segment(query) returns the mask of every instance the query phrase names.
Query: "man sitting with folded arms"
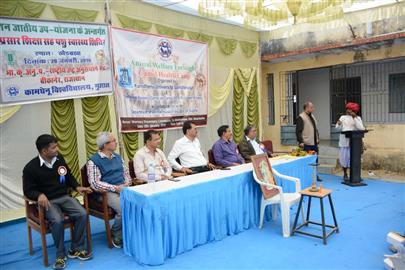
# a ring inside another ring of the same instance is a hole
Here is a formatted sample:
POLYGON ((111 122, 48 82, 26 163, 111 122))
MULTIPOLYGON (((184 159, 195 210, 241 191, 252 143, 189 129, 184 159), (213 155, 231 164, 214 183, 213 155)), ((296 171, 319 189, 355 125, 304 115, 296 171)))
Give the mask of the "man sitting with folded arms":
POLYGON ((111 229, 113 246, 117 248, 122 248, 122 217, 120 203, 120 193, 123 188, 130 186, 132 181, 124 161, 121 156, 114 152, 117 145, 115 137, 109 132, 100 132, 97 136, 96 141, 99 151, 93 155, 87 163, 87 170, 89 183, 94 190, 103 191, 107 192, 108 206, 112 208, 116 213, 114 223, 111 229))
POLYGON ((185 121, 182 128, 184 136, 176 141, 171 151, 168 156, 168 160, 170 164, 174 169, 182 172, 188 174, 195 172, 203 172, 216 168, 213 164, 207 162, 201 150, 201 146, 199 141, 197 137, 197 128, 195 124, 190 121, 185 121), (178 157, 180 161, 180 165, 176 160, 178 157))
POLYGON ((244 130, 244 135, 245 135, 242 140, 239 144, 239 149, 240 153, 246 162, 251 162, 251 156, 260 154, 267 153, 268 156, 271 156, 271 152, 267 150, 263 144, 257 139, 257 131, 255 127, 253 126, 247 126, 244 130))
POLYGON ((39 155, 30 161, 23 169, 23 191, 25 196, 32 200, 38 201, 38 204, 45 209, 45 215, 50 224, 51 231, 56 247, 56 260, 53 266, 54 269, 65 269, 67 258, 65 254, 64 239, 64 227, 65 213, 74 222, 73 237, 70 250, 68 252, 68 257, 83 260, 88 260, 93 256, 84 249, 84 240, 86 225, 88 220, 88 216, 86 211, 78 201, 68 195, 68 188, 70 187, 80 193, 92 193, 91 188, 80 187, 75 178, 72 174, 64 159, 58 152, 58 148, 57 139, 51 135, 45 134, 38 137, 36 141, 36 145, 39 155))
POLYGON ((219 127, 217 131, 220 138, 213 146, 212 149, 215 162, 217 165, 225 167, 232 166, 236 166, 245 162, 242 157, 239 153, 237 149, 237 145, 232 141, 232 132, 228 125, 224 125, 219 127))
POLYGON ((153 130, 149 130, 144 133, 144 140, 145 146, 138 150, 135 155, 133 159, 134 163, 134 169, 137 179, 147 181, 148 179, 148 169, 151 164, 154 168, 155 176, 155 180, 165 180, 171 178, 172 169, 165 156, 162 150, 158 148, 161 142, 161 139, 158 131, 153 130))

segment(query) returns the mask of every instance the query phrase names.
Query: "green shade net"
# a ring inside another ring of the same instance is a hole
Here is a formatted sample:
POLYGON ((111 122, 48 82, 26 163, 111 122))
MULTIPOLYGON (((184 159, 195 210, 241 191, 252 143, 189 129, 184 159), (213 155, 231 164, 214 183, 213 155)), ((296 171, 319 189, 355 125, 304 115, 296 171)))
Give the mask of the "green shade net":
POLYGON ((86 151, 86 155, 88 159, 99 150, 96 144, 96 138, 98 133, 104 131, 111 131, 110 115, 109 110, 109 100, 108 96, 100 96, 98 97, 87 97, 82 99, 82 103, 83 119, 85 135, 86 151))
POLYGON ((248 42, 244 41, 239 41, 240 46, 242 51, 244 55, 248 58, 252 57, 255 52, 256 52, 257 48, 257 43, 248 42))
POLYGON ((31 18, 39 18, 41 15, 46 6, 46 4, 29 1, 15 0, 3 0, 1 1, 0 2, 0 16, 18 17, 31 18))
POLYGON ((159 34, 164 35, 171 37, 179 38, 184 36, 184 30, 173 28, 158 24, 155 24, 156 29, 159 34))
POLYGON ((85 10, 69 8, 52 5, 50 5, 51 8, 55 16, 58 20, 79 21, 83 21, 94 22, 98 14, 98 11, 89 10, 85 10))
POLYGON ((122 136, 124 147, 125 152, 129 160, 133 158, 135 154, 138 149, 138 139, 139 137, 137 132, 134 132, 130 133, 123 133, 122 136))
POLYGON ((236 74, 234 76, 233 103, 232 101, 232 122, 233 138, 236 144, 237 143, 238 143, 242 140, 243 136, 244 122, 244 91, 242 86, 236 74))
POLYGON ((139 31, 148 32, 150 32, 152 25, 152 23, 147 22, 131 18, 120 14, 116 14, 117 17, 120 22, 122 27, 139 31))
POLYGON ((80 182, 80 177, 79 162, 78 153, 77 138, 75 117, 74 102, 71 98, 70 100, 63 100, 55 102, 51 102, 51 130, 53 135, 58 138, 59 151, 63 156, 76 179, 80 182))
POLYGON ((213 41, 213 36, 206 35, 206 34, 194 32, 188 31, 186 32, 189 39, 197 41, 205 42, 211 45, 212 39, 213 41))
POLYGON ((233 39, 228 39, 220 37, 217 37, 215 38, 217 42, 221 52, 225 54, 225 55, 229 55, 233 54, 236 48, 237 42, 237 40, 233 39))
POLYGON ((259 116, 260 118, 259 111, 259 98, 258 93, 257 76, 255 75, 253 79, 253 82, 247 100, 247 124, 255 126, 257 130, 257 134, 260 134, 259 129, 259 116))

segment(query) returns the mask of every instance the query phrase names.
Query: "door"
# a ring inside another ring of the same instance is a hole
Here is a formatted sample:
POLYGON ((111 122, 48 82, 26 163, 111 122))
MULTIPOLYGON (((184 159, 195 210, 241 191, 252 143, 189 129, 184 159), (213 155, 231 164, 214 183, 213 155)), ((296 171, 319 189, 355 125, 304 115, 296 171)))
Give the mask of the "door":
MULTIPOLYGON (((347 102, 353 102, 357 103, 361 105, 361 77, 359 76, 348 74, 346 66, 345 66, 331 68, 331 77, 330 81, 331 87, 330 86, 331 92, 331 125, 334 125, 340 117, 341 115, 345 114, 345 106, 347 102)), ((361 115, 361 110, 359 114, 361 115)))
MULTIPOLYGON (((331 68, 330 73, 330 91, 331 99, 330 97, 331 105, 331 140, 335 142, 339 141, 339 132, 335 130, 334 126, 339 118, 346 113, 345 105, 349 102, 353 102, 357 103, 361 105, 361 79, 359 75, 352 72, 352 69, 348 68, 345 64, 341 66, 336 66, 331 68)), ((361 115, 361 107, 360 105, 360 110, 359 115, 361 115)))

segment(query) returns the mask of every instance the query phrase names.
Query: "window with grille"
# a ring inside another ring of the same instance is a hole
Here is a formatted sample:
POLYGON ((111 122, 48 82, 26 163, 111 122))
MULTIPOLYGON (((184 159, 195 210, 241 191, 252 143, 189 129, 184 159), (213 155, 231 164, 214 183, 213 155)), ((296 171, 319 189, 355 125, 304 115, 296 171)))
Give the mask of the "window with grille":
POLYGON ((396 74, 390 74, 389 77, 389 113, 405 113, 405 73, 400 73, 396 74))
POLYGON ((267 78, 268 94, 268 109, 269 113, 268 124, 270 125, 274 125, 275 123, 275 111, 274 88, 274 75, 272 74, 267 74, 267 78))

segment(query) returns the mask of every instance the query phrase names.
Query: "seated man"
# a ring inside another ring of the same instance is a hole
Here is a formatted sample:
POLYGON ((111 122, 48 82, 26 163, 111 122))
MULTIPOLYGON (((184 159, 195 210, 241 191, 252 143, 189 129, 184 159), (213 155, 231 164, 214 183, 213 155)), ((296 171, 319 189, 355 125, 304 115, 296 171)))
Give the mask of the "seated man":
POLYGON ((232 132, 228 125, 224 125, 219 127, 217 131, 220 138, 213 146, 212 149, 215 162, 218 165, 226 167, 229 166, 235 166, 244 163, 244 161, 242 157, 239 153, 237 149, 237 145, 231 140, 232 136, 232 132))
POLYGON ((171 151, 168 156, 168 160, 171 165, 174 169, 182 172, 188 174, 195 172, 202 172, 210 170, 216 167, 212 164, 207 162, 205 158, 202 153, 200 143, 197 137, 197 128, 195 124, 190 121, 186 121, 183 125, 183 131, 184 137, 176 141, 171 151), (180 165, 176 160, 178 157, 180 161, 180 165))
POLYGON ((108 132, 100 132, 97 136, 96 141, 99 151, 93 155, 87 163, 88 180, 91 186, 94 190, 107 191, 108 206, 114 209, 116 213, 114 223, 111 229, 112 235, 112 241, 115 248, 122 248, 122 219, 120 203, 120 193, 124 187, 130 186, 132 181, 127 168, 126 168, 125 163, 121 156, 114 152, 117 145, 116 140, 112 134, 108 132))
POLYGON ((257 131, 255 127, 253 126, 247 126, 244 130, 244 135, 245 135, 242 140, 239 144, 239 149, 240 153, 246 162, 251 162, 251 156, 266 153, 270 156, 271 156, 271 154, 265 147, 257 138, 257 131))
POLYGON ((92 256, 84 248, 84 240, 86 225, 88 220, 88 216, 86 211, 78 201, 68 195, 68 186, 80 193, 86 192, 91 193, 91 188, 80 187, 70 170, 62 156, 58 154, 58 148, 57 139, 51 135, 44 134, 38 137, 36 141, 36 145, 39 155, 31 160, 23 169, 23 191, 25 196, 32 200, 38 201, 38 204, 45 209, 46 218, 49 222, 53 239, 56 246, 56 260, 53 266, 54 269, 61 269, 65 268, 67 259, 66 257, 64 243, 64 214, 67 214, 74 222, 73 238, 70 249, 68 252, 68 258, 77 258, 81 260, 89 260, 92 256))
POLYGON ((161 142, 161 139, 158 131, 153 130, 149 130, 144 133, 144 140, 145 146, 138 150, 135 155, 133 159, 134 163, 134 170, 136 175, 139 180, 148 181, 148 170, 151 163, 155 169, 154 171, 155 175, 155 180, 163 180, 171 178, 172 169, 170 165, 167 161, 163 151, 158 148, 161 142))

